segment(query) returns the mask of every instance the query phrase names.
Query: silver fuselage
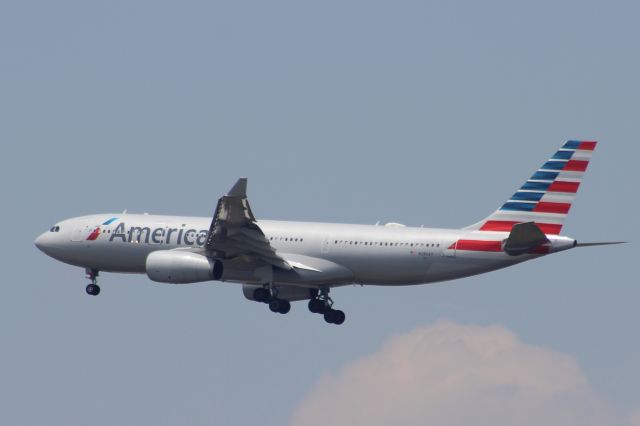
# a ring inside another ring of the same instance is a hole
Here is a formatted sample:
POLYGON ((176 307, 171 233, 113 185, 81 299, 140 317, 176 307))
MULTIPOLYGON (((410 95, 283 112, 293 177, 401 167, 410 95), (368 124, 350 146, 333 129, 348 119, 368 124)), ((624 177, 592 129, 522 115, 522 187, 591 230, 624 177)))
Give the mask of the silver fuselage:
MULTIPOLYGON (((360 225, 262 220, 257 223, 278 254, 288 260, 312 267, 306 270, 274 271, 274 282, 281 285, 324 286, 330 287, 354 283, 376 285, 409 285, 444 281, 491 271, 544 255, 545 253, 510 256, 502 251, 478 251, 456 250, 456 242, 463 240, 502 242, 509 234, 505 232, 481 232, 461 229, 434 229, 397 226, 360 225)), ((45 232, 37 238, 36 245, 49 256, 69 264, 99 271, 133 273, 145 273, 145 263, 149 253, 159 250, 200 250, 205 243, 212 218, 127 214, 101 214, 68 219, 58 223, 56 231, 45 232), (110 218, 118 219, 106 225, 110 218)), ((246 265, 250 260, 245 259, 242 264, 237 260, 225 260, 225 273, 221 281, 252 283, 260 281, 246 265)), ((548 253, 572 248, 575 243, 573 239, 561 236, 549 236, 548 253)))

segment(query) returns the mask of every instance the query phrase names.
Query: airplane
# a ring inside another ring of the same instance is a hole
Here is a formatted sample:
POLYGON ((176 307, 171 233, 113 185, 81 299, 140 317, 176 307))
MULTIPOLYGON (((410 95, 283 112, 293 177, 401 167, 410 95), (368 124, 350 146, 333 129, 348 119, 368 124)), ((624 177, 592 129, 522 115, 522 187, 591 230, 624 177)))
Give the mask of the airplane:
POLYGON ((85 292, 96 297, 101 292, 96 280, 101 272, 146 273, 149 279, 160 283, 183 284, 213 281, 240 283, 246 299, 267 304, 272 312, 286 314, 294 301, 308 300, 308 310, 321 315, 328 324, 343 324, 346 313, 336 308, 329 294, 332 288, 353 284, 398 286, 441 282, 488 272, 576 247, 623 243, 617 242, 580 243, 560 233, 597 142, 572 140, 567 142, 526 181, 504 204, 488 217, 472 225, 459 229, 437 229, 409 227, 396 223, 365 225, 257 220, 250 207, 247 196, 247 178, 240 178, 225 196, 219 198, 212 218, 134 214, 100 214, 71 218, 57 223, 34 240, 38 249, 61 262, 84 268, 89 282, 85 292))

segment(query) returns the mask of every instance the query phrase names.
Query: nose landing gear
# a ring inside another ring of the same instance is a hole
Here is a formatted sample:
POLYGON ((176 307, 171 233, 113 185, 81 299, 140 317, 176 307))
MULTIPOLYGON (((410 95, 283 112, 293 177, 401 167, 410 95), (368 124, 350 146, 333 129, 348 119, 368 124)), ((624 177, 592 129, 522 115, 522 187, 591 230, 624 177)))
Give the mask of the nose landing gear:
POLYGON ((86 286, 86 293, 89 295, 96 296, 100 294, 100 288, 97 283, 97 278, 99 275, 99 271, 94 269, 86 268, 86 278, 90 279, 91 283, 86 286))

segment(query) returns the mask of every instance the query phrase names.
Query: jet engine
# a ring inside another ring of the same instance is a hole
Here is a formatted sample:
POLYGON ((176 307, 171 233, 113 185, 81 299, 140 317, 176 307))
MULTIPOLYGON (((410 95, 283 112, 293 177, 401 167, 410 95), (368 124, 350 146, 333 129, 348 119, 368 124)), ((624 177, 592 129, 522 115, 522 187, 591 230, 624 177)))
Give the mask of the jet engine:
POLYGON ((223 265, 221 261, 209 258, 199 254, 186 251, 174 250, 163 250, 150 253, 147 257, 145 266, 148 277, 152 280, 158 282, 180 284, 217 280, 221 279, 223 272, 223 265))

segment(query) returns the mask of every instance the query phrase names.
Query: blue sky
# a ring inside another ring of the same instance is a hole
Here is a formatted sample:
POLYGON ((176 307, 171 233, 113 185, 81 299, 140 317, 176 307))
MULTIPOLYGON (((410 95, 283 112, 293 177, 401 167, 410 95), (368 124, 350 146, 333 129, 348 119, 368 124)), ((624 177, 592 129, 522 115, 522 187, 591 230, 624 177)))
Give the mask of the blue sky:
POLYGON ((284 424, 302 421, 295 415, 324 375, 338 375, 337 383, 349 382, 340 370, 380 351, 393 338, 448 322, 469 327, 501 327, 528 347, 541 347, 575 360, 591 391, 624 424, 640 406, 638 283, 635 245, 575 250, 493 273, 450 283, 403 288, 347 287, 332 294, 348 319, 343 327, 328 326, 297 303, 288 316, 273 315, 263 306, 244 300, 239 286, 218 283, 164 287, 141 276, 103 274, 100 298, 85 296, 83 271, 48 259, 33 246, 33 239, 59 219, 91 213, 124 211, 210 216, 217 199, 240 176, 248 176, 251 205, 258 218, 363 223, 394 221, 416 226, 457 227, 473 223, 495 209, 567 139, 600 140, 588 173, 564 230, 579 241, 638 239, 636 189, 637 133, 640 63, 637 53, 639 7, 633 2, 285 2, 59 2, 25 1, 0 4, 0 103, 5 235, 1 258, 5 277, 0 300, 0 402, 0 424, 284 424))

